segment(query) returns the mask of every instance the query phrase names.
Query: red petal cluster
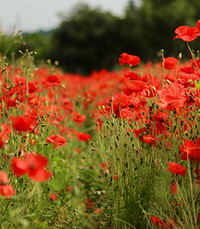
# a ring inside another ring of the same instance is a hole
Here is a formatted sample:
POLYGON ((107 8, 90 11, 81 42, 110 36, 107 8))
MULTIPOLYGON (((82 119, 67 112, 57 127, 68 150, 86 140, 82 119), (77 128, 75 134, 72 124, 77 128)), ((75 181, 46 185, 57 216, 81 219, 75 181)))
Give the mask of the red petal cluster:
POLYGON ((129 64, 131 67, 134 66, 138 65, 140 62, 140 58, 138 56, 134 55, 128 54, 124 52, 124 54, 123 52, 120 56, 123 58, 119 58, 119 61, 120 65, 129 64))
POLYGON ((200 36, 199 31, 198 33, 198 28, 194 27, 185 26, 182 26, 178 27, 175 31, 175 32, 177 35, 178 36, 174 37, 174 39, 178 39, 179 38, 186 42, 190 42, 194 40, 199 36, 200 36))
POLYGON ((0 171, 0 196, 10 197, 11 196, 15 195, 15 191, 12 185, 7 185, 7 184, 9 180, 7 175, 6 172, 0 171))
POLYGON ((35 120, 31 117, 27 116, 22 116, 14 117, 15 116, 11 117, 12 126, 14 130, 22 132, 25 132, 31 130, 31 126, 32 126, 35 120))
POLYGON ((183 107, 186 99, 185 96, 185 91, 183 86, 178 84, 174 84, 176 83, 172 84, 165 89, 160 91, 158 91, 158 93, 160 96, 160 100, 158 103, 158 105, 162 108, 167 109, 165 110, 170 110, 173 108, 178 108, 183 107))
POLYGON ((164 68, 169 70, 174 69, 177 67, 178 61, 176 58, 172 57, 167 57, 169 58, 164 58, 164 68))
POLYGON ((176 224, 176 222, 172 219, 170 217, 170 222, 168 222, 164 219, 162 219, 156 216, 152 216, 150 219, 150 220, 155 226, 160 228, 163 229, 168 229, 166 228, 171 229, 173 229, 176 224))
POLYGON ((91 136, 87 133, 77 133, 76 135, 78 140, 81 141, 86 141, 91 140, 91 136))
POLYGON ((23 158, 14 157, 11 161, 11 169, 14 175, 19 177, 28 174, 29 178, 34 181, 41 182, 46 182, 52 175, 52 173, 44 168, 48 165, 48 160, 45 156, 37 154, 29 153, 25 160, 21 159, 23 158))
POLYGON ((45 86, 50 88, 58 86, 61 84, 61 81, 57 75, 51 75, 46 78, 48 79, 45 79, 44 84, 45 86))
POLYGON ((74 112, 72 113, 73 117, 73 121, 79 123, 81 123, 85 121, 86 120, 86 116, 85 115, 81 115, 81 114, 77 112, 74 112))
POLYGON ((63 146, 63 147, 65 146, 67 141, 66 140, 63 136, 59 135, 51 135, 53 136, 49 136, 46 140, 47 143, 49 143, 49 142, 53 144, 57 150, 59 147, 59 146, 63 146))
POLYGON ((193 161, 191 160, 198 162, 196 163, 200 163, 200 137, 198 138, 197 139, 195 144, 194 141, 190 140, 191 141, 187 140, 183 142, 185 143, 182 145, 180 150, 182 154, 181 153, 181 158, 184 160, 190 159, 188 160, 193 161))
POLYGON ((177 163, 173 162, 168 162, 168 166, 167 171, 170 171, 174 174, 178 174, 182 176, 184 176, 187 172, 186 168, 183 166, 177 163))

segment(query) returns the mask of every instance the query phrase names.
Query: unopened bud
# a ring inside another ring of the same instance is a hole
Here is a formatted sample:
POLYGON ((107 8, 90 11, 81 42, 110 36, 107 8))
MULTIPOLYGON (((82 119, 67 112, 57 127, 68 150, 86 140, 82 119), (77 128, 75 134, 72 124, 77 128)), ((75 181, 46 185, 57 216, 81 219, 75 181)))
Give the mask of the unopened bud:
POLYGON ((156 89, 153 85, 152 87, 152 91, 156 92, 156 89))
POLYGON ((182 58, 182 53, 180 52, 178 56, 178 59, 181 60, 182 58))

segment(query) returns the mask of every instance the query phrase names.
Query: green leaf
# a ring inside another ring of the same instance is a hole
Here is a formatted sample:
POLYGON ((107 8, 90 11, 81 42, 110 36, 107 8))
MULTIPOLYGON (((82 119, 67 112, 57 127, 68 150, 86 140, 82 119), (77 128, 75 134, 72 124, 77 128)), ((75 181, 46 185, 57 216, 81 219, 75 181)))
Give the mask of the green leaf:
POLYGON ((199 89, 200 87, 200 81, 198 80, 196 80, 195 83, 196 89, 199 89))
POLYGON ((56 191, 62 191, 60 190, 64 189, 65 182, 64 177, 61 173, 57 173, 55 176, 55 178, 51 183, 52 190, 53 189, 56 191))

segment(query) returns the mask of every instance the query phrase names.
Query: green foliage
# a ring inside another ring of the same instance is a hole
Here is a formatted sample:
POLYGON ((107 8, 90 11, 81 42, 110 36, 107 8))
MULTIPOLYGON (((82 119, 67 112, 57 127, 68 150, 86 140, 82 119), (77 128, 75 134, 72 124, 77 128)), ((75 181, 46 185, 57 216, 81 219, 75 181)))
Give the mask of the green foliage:
POLYGON ((113 118, 105 124, 99 141, 99 145, 95 146, 100 150, 104 163, 108 165, 108 170, 105 170, 105 190, 108 196, 109 201, 105 205, 104 210, 111 219, 107 218, 107 226, 111 224, 109 228, 146 228, 147 224, 143 210, 148 211, 149 208, 153 200, 155 180, 158 170, 155 165, 155 160, 156 154, 153 148, 140 144, 133 133, 126 132, 130 127, 127 121, 113 118), (114 174, 117 178, 117 180, 114 179, 114 174))
POLYGON ((0 33, 0 56, 3 57, 9 58, 11 59, 14 54, 16 54, 17 51, 19 47, 23 40, 22 37, 21 33, 19 33, 16 35, 12 34, 8 35, 6 35, 2 33, 0 33))
POLYGON ((54 60, 58 60, 60 64, 63 68, 69 72, 76 72, 80 73, 89 74, 91 70, 99 70, 105 67, 111 70, 114 65, 114 61, 117 57, 119 53, 116 49, 116 41, 112 39, 117 36, 117 30, 115 22, 116 21, 116 17, 109 13, 105 13, 98 9, 91 9, 86 5, 82 5, 75 10, 70 18, 64 20, 59 27, 53 34, 52 41, 52 46, 49 55, 54 60))
POLYGON ((50 37, 49 33, 36 32, 34 33, 28 33, 23 35, 25 43, 22 47, 20 47, 22 51, 28 49, 29 51, 33 51, 38 53, 37 54, 35 57, 36 60, 41 60, 45 58, 46 54, 47 53, 49 49, 51 44, 50 41, 50 37))

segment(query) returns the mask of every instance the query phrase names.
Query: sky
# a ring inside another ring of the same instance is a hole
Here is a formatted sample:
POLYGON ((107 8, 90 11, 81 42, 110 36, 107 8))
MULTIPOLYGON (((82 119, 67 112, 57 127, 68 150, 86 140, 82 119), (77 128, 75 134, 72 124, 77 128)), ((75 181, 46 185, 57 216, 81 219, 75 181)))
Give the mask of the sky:
MULTIPOLYGON (((89 4, 93 8, 99 7, 105 11, 110 11, 116 15, 123 15, 124 8, 127 6, 128 0, 0 0, 1 4, 0 23, 0 31, 5 33, 9 33, 13 31, 16 32, 20 30, 23 32, 33 32, 38 30, 42 30, 47 31, 58 26, 61 19, 58 15, 61 14, 67 15, 78 3, 83 2, 89 4)), ((134 0, 136 5, 141 0, 134 0)))

